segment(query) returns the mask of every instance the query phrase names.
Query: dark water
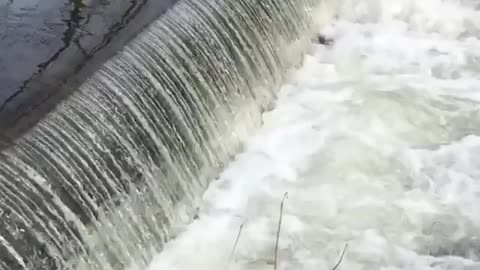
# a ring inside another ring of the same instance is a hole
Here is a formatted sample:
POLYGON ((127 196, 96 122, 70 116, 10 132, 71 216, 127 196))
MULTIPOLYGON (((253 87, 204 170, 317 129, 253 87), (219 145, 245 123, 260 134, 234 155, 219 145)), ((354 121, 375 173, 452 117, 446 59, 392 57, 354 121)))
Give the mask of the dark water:
POLYGON ((17 137, 40 119, 57 104, 59 100, 71 94, 83 80, 137 34, 142 29, 174 4, 177 0, 93 0, 89 1, 75 0, 0 0, 0 135, 3 140, 13 137, 17 137))

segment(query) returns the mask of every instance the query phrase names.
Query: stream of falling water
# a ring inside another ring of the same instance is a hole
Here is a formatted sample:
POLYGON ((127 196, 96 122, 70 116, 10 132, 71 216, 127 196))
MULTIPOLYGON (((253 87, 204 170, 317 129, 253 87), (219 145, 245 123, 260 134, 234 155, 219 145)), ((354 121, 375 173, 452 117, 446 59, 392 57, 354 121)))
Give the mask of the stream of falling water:
POLYGON ((283 87, 274 110, 264 114, 262 129, 248 141, 245 149, 209 188, 204 196, 198 219, 187 227, 152 263, 150 270, 182 270, 203 269, 208 270, 273 269, 274 250, 281 197, 287 191, 278 249, 278 269, 332 269, 337 262, 344 247, 348 247, 338 269, 480 269, 480 90, 480 14, 474 1, 446 0, 399 1, 389 0, 364 1, 341 1, 339 19, 319 31, 335 40, 332 46, 314 45, 303 66, 283 87), (233 253, 234 242, 243 223, 242 229, 233 253))

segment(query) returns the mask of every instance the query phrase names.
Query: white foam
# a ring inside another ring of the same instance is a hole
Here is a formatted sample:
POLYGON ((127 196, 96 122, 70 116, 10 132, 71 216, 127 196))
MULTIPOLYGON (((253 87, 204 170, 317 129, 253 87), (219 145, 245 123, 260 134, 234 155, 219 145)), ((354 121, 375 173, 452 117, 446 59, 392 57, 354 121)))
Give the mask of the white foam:
POLYGON ((151 265, 150 270, 198 270, 272 269, 280 201, 285 192, 290 193, 285 202, 279 247, 278 269, 333 269, 345 244, 349 245, 339 269, 480 269, 480 125, 480 12, 475 9, 476 1, 442 0, 345 0, 341 2, 339 20, 320 31, 336 40, 332 48, 316 44, 312 54, 306 57, 304 65, 282 89, 274 110, 264 115, 264 127, 248 141, 246 148, 210 187, 205 194, 198 219, 166 247, 151 265), (230 257, 241 223, 245 223, 235 253, 230 257))

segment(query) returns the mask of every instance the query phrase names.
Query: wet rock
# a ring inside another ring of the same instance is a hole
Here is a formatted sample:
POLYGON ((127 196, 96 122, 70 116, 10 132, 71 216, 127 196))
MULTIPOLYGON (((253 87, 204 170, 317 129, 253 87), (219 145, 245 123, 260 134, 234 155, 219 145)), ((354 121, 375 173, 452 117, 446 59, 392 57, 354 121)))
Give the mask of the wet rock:
POLYGON ((317 37, 317 41, 318 43, 326 46, 330 46, 333 45, 334 40, 325 36, 326 35, 319 34, 317 37))

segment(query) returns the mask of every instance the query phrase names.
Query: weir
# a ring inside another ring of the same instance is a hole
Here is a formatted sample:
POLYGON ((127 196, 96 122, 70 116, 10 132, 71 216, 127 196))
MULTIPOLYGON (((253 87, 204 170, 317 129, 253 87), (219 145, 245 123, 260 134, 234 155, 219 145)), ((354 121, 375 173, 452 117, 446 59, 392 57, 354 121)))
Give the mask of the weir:
POLYGON ((179 2, 144 31, 113 58, 108 61, 72 95, 15 143, 2 151, 0 157, 0 269, 141 269, 147 266, 151 259, 174 234, 172 228, 184 216, 191 218, 201 194, 223 165, 239 148, 243 139, 261 122, 261 113, 274 98, 276 90, 290 69, 299 64, 308 46, 311 31, 315 25, 332 14, 335 1, 305 0, 184 0, 179 2))

